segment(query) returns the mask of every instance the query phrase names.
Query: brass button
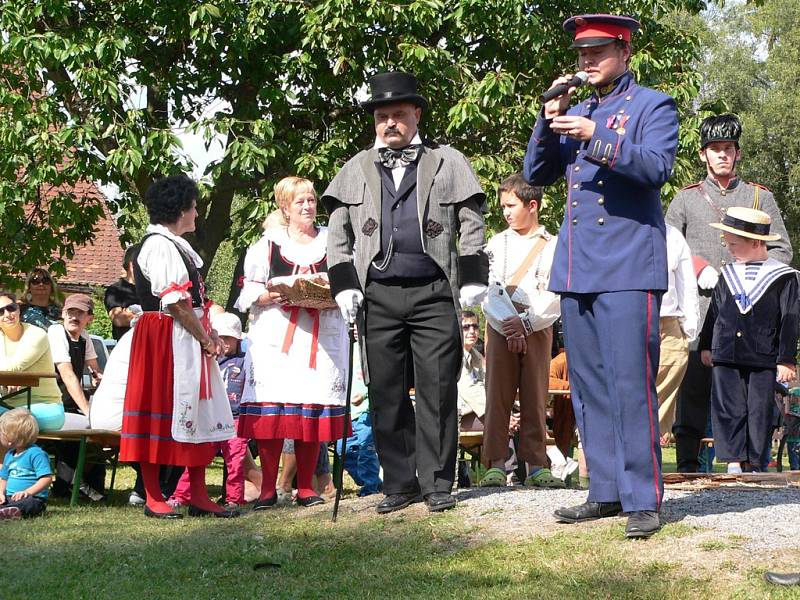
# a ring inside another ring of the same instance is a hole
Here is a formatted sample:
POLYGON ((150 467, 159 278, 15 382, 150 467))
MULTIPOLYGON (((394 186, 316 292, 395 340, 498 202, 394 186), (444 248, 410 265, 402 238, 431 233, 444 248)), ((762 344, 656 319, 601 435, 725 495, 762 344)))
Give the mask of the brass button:
POLYGON ((620 109, 619 112, 619 114, 624 114, 625 110, 624 109, 620 109))
POLYGON ((608 159, 604 157, 601 160, 601 162, 605 164, 606 163, 608 162, 608 159))
POLYGON ((603 187, 604 183, 602 180, 599 180, 597 183, 598 187, 603 187))
POLYGON ((600 205, 604 205, 604 199, 603 197, 599 197, 597 201, 598 204, 600 205))
POLYGON ((721 194, 722 196, 726 196, 726 190, 722 189, 724 190, 721 190, 721 194))
POLYGON ((573 189, 577 189, 579 188, 579 184, 573 184, 573 189))
POLYGON ((625 97, 626 102, 627 101, 630 101, 632 97, 629 95, 625 97))
POLYGON ((724 240, 724 233, 720 233, 720 238, 723 238, 724 240))
POLYGON ((737 331, 736 333, 736 337, 742 337, 742 333, 741 331, 737 331))
POLYGON ((577 149, 576 151, 576 155, 579 155, 580 153, 580 149, 577 149))
POLYGON ((597 223, 600 225, 603 225, 604 223, 604 219, 605 218, 601 217, 597 219, 597 223))
POLYGON ((726 261, 724 260, 721 261, 721 266, 725 266, 726 265, 726 261))
POLYGON ((572 223, 573 225, 577 225, 578 220, 576 219, 578 218, 573 218, 572 223))
POLYGON ((577 201, 573 201, 572 204, 573 207, 577 207, 578 203, 577 201))
POLYGON ((581 169, 580 168, 579 166, 575 166, 574 169, 575 172, 577 172, 581 169))
POLYGON ((722 247, 726 247, 726 245, 727 245, 725 241, 722 241, 721 244, 722 247))

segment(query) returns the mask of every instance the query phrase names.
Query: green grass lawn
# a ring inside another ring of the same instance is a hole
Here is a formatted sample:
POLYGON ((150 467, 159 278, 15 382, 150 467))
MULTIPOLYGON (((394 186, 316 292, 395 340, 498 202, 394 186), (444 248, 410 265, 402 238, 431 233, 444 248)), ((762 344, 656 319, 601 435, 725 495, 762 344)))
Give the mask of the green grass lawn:
MULTIPOLYGON (((296 508, 281 508, 232 520, 196 519, 167 522, 144 518, 141 508, 127 507, 126 498, 133 479, 130 469, 122 468, 112 504, 85 505, 71 510, 63 501, 53 501, 45 518, 0 523, 0 532, 5 554, 0 599, 72 598, 191 599, 322 598, 719 598, 724 597, 761 598, 773 591, 776 598, 793 597, 767 588, 761 581, 761 563, 735 565, 746 577, 726 583, 724 567, 717 578, 702 569, 684 568, 683 559, 713 562, 729 547, 724 543, 690 542, 696 531, 679 523, 669 524, 650 542, 625 541, 620 525, 568 529, 554 535, 505 541, 482 535, 478 528, 466 524, 462 508, 435 516, 419 511, 379 517, 371 510, 355 512, 347 506, 353 493, 350 489, 337 524, 330 523, 328 511, 306 511, 296 508), (701 558, 675 554, 670 548, 687 541, 701 558)), ((208 471, 213 493, 220 493, 221 467, 218 462, 208 471)))

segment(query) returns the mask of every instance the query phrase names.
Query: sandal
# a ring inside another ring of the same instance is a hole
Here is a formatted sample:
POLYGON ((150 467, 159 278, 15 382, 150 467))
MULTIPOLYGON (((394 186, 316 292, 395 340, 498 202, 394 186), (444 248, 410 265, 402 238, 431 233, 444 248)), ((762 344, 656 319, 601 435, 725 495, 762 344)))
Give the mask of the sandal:
POLYGON ((506 474, 502 469, 494 467, 488 470, 481 479, 479 483, 479 487, 506 487, 506 474))
POLYGON ((524 485, 528 487, 553 488, 564 488, 565 486, 564 482, 560 479, 553 476, 549 468, 542 468, 526 478, 524 485))

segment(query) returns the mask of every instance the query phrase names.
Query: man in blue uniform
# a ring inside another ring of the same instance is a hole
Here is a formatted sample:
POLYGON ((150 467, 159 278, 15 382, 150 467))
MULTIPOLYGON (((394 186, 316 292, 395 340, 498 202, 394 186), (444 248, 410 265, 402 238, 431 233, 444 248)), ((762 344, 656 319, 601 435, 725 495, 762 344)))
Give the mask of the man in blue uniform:
MULTIPOLYGON (((575 88, 545 104, 536 123, 525 158, 524 173, 531 185, 550 185, 563 175, 567 182, 567 204, 551 275, 550 289, 560 294, 573 403, 590 472, 590 489, 587 503, 555 511, 559 521, 574 523, 628 513, 627 537, 648 537, 660 528, 658 513, 663 495, 655 378, 658 369, 660 297, 667 287, 665 228, 659 191, 671 174, 678 138, 677 112, 673 98, 637 84, 628 69, 631 52, 630 37, 640 26, 634 18, 606 15, 582 15, 566 20, 563 29, 573 34, 580 66, 594 90, 590 98, 567 110, 575 88)), ((554 81, 553 86, 569 82, 571 74, 554 81)))

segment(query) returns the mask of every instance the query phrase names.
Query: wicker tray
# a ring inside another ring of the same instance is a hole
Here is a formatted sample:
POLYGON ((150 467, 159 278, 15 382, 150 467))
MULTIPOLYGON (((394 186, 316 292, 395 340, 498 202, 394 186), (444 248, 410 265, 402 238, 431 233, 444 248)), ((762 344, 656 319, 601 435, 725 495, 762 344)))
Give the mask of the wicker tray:
POLYGON ((300 275, 284 277, 278 277, 271 280, 268 286, 269 290, 279 292, 287 300, 286 304, 290 306, 322 310, 336 308, 337 306, 331 295, 329 284, 327 278, 324 274, 316 274, 312 275, 300 275))

